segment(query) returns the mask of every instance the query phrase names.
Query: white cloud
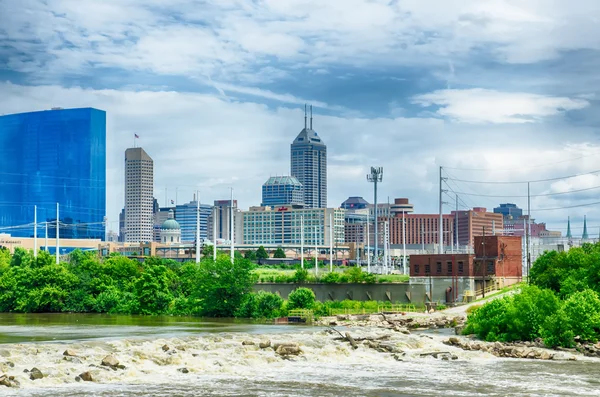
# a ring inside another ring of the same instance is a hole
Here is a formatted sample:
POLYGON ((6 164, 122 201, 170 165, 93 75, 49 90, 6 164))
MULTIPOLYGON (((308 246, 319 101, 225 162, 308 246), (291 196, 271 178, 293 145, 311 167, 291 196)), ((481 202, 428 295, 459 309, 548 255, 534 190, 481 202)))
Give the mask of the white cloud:
MULTIPOLYGON (((232 184, 243 208, 260 203, 260 187, 269 176, 289 173, 289 145, 303 125, 302 107, 269 108, 258 103, 226 101, 210 95, 184 92, 99 90, 50 86, 35 87, 1 83, 0 114, 45 109, 55 106, 72 107, 93 106, 107 111, 108 216, 112 223, 123 204, 123 184, 122 153, 130 144, 134 132, 141 136, 139 142, 155 160, 156 196, 163 202, 165 186, 169 191, 169 199, 174 199, 176 186, 180 202, 188 200, 197 188, 206 202, 226 196, 232 184)), ((329 164, 329 204, 338 205, 349 196, 360 195, 372 201, 372 188, 364 178, 370 166, 384 166, 385 174, 380 193, 384 197, 409 197, 419 212, 435 212, 437 207, 437 175, 438 165, 496 169, 489 172, 447 171, 456 178, 489 180, 526 180, 600 169, 600 156, 590 156, 571 162, 560 162, 537 168, 527 166, 574 158, 580 152, 587 154, 600 151, 593 130, 563 126, 517 124, 509 126, 452 125, 438 119, 404 118, 344 118, 316 114, 315 127, 328 146, 329 164), (506 172, 505 168, 520 169, 506 172)), ((522 185, 472 185, 456 182, 455 190, 487 194, 521 195, 522 185)), ((507 199, 464 196, 465 202, 490 208, 507 199)), ((577 198, 563 196, 560 200, 532 202, 538 208, 577 202, 577 198)), ((573 211, 539 214, 543 221, 560 221, 573 211)), ((534 186, 535 192, 547 191, 551 184, 534 186)), ((516 199, 523 206, 524 199, 516 199)))
POLYGON ((439 106, 436 114, 466 123, 527 123, 539 121, 545 117, 552 116, 566 111, 582 109, 589 105, 589 102, 583 99, 574 99, 563 97, 556 97, 527 93, 503 92, 478 88, 461 90, 455 89, 440 90, 414 97, 413 102, 424 107, 439 106))

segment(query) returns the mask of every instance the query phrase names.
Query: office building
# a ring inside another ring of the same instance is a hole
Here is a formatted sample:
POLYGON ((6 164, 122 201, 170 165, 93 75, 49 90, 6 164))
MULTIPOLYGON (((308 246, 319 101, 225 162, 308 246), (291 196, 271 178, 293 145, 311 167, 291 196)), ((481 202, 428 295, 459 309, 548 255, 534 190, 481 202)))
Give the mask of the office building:
POLYGON ((503 214, 487 212, 486 208, 476 207, 471 210, 463 211, 452 211, 452 216, 456 218, 456 225, 455 236, 457 236, 459 245, 464 246, 473 247, 475 236, 492 235, 503 234, 504 224, 503 214))
MULTIPOLYGON (((208 239, 212 241, 213 239, 213 225, 216 224, 216 239, 223 241, 230 241, 231 219, 231 200, 215 200, 213 208, 209 217, 207 225, 208 235, 208 239)), ((240 242, 242 237, 241 236, 240 227, 235 223, 239 220, 236 215, 240 212, 237 207, 237 200, 233 200, 234 228, 234 242, 240 242)))
POLYGON ((307 117, 305 108, 304 128, 295 139, 291 145, 291 176, 295 177, 302 184, 304 191, 304 204, 306 208, 327 208, 327 150, 326 146, 313 128, 312 111, 311 107, 310 125, 307 125, 307 117))
POLYGON ((523 210, 515 204, 509 203, 504 203, 493 209, 494 213, 502 214, 505 219, 517 219, 523 217, 523 210))
POLYGON ((288 176, 274 176, 276 177, 271 177, 262 185, 262 201, 261 206, 273 206, 289 205, 299 208, 304 206, 304 190, 302 185, 297 178, 288 176))
MULTIPOLYGON (((405 230, 406 235, 404 243, 408 245, 439 245, 439 214, 405 214, 404 219, 406 223, 405 230)), ((397 212, 396 216, 389 218, 390 244, 395 245, 403 244, 402 214, 397 212)), ((444 247, 448 247, 456 243, 453 241, 454 215, 445 214, 442 216, 443 224, 443 243, 444 247)), ((380 235, 384 233, 380 222, 379 229, 380 235)))
MULTIPOLYGON (((34 205, 37 205, 38 235, 45 229, 43 222, 56 222, 56 203, 59 203, 60 237, 75 239, 105 239, 106 193, 106 115, 104 111, 90 108, 67 109, 55 108, 51 110, 0 116, 0 229, 16 237, 33 237, 34 205)), ((49 236, 56 236, 56 228, 49 227, 49 236)))
MULTIPOLYGON (((345 243, 355 243, 359 244, 363 243, 367 244, 366 237, 366 225, 369 213, 369 203, 361 197, 353 196, 345 200, 340 207, 345 210, 345 243)), ((369 231, 373 234, 373 230, 369 231)))
POLYGON ((153 213, 154 205, 153 188, 154 188, 153 165, 153 159, 141 148, 128 148, 125 153, 125 242, 150 242, 154 240, 154 235, 153 231, 154 219, 153 213))
MULTIPOLYGON (((194 196, 194 199, 188 203, 176 206, 175 213, 175 219, 179 224, 181 228, 181 241, 187 243, 196 241, 197 225, 197 208, 198 204, 194 196)), ((208 222, 212 212, 212 206, 210 205, 200 203, 200 214, 199 218, 200 228, 200 241, 207 239, 212 240, 212 231, 208 232, 208 222)))
POLYGON ((307 248, 316 244, 320 246, 328 246, 330 242, 330 227, 333 227, 333 244, 344 244, 344 218, 345 210, 337 208, 299 209, 288 206, 274 209, 270 207, 252 207, 247 211, 240 212, 243 234, 242 243, 252 245, 283 245, 288 244, 301 245, 301 226, 303 223, 304 235, 304 243, 307 248), (330 221, 330 214, 333 221, 333 226, 330 221))

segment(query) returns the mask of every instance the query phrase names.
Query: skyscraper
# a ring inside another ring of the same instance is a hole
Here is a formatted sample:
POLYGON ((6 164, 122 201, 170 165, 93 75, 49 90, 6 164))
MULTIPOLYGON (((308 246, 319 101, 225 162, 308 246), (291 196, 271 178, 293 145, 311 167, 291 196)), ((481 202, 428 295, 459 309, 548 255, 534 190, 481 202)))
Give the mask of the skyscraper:
POLYGON ((141 148, 128 148, 125 153, 125 242, 148 242, 153 241, 153 201, 154 203, 153 192, 154 183, 153 174, 153 159, 141 148))
POLYGON ((317 134, 312 128, 312 105, 310 109, 311 114, 310 119, 310 124, 307 126, 307 115, 305 106, 304 128, 298 135, 291 145, 291 176, 296 177, 303 186, 304 190, 304 203, 306 208, 327 208, 327 149, 325 145, 317 134))
MULTIPOLYGON (((56 220, 56 203, 60 204, 60 236, 66 238, 93 238, 104 239, 105 234, 104 219, 106 212, 106 112, 91 108, 66 109, 55 108, 51 110, 0 116, 0 232, 6 232, 17 237, 33 237, 34 205, 37 205, 37 218, 40 223, 56 220), (1 228, 20 226, 22 227, 7 229, 1 228)), ((49 230, 50 237, 56 236, 56 229, 51 226, 49 230)), ((43 227, 39 226, 38 237, 43 227)))
MULTIPOLYGON (((196 241, 197 215, 197 208, 198 204, 195 198, 193 200, 185 204, 177 205, 175 211, 175 219, 181 227, 181 241, 187 243, 196 241)), ((200 227, 200 237, 201 241, 208 238, 212 240, 212 230, 208 234, 208 221, 213 207, 209 205, 200 203, 200 215, 199 219, 200 227)))
POLYGON ((302 184, 295 177, 285 176, 277 176, 275 177, 271 177, 262 185, 262 201, 261 206, 267 206, 290 205, 296 207, 304 207, 304 192, 302 184))

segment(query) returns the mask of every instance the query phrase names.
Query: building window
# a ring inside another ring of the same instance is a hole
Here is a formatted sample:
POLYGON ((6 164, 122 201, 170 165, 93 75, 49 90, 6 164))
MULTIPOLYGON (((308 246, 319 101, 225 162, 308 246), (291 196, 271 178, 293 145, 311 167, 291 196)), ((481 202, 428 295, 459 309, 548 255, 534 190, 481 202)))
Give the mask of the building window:
POLYGON ((414 268, 415 274, 419 274, 420 272, 420 265, 416 264, 415 263, 414 268))
POLYGON ((430 266, 428 263, 426 266, 425 264, 425 272, 426 274, 430 274, 431 271, 430 266))
POLYGON ((442 274, 442 263, 440 262, 436 262, 436 273, 440 274, 441 272, 442 274))
POLYGON ((487 264, 487 273, 489 274, 493 274, 495 273, 494 268, 494 263, 493 261, 489 261, 487 264))
POLYGON ((459 261, 458 264, 458 270, 459 274, 463 274, 464 272, 464 263, 461 261, 459 261))
POLYGON ((447 272, 450 274, 452 274, 453 269, 452 262, 448 262, 447 265, 447 272))

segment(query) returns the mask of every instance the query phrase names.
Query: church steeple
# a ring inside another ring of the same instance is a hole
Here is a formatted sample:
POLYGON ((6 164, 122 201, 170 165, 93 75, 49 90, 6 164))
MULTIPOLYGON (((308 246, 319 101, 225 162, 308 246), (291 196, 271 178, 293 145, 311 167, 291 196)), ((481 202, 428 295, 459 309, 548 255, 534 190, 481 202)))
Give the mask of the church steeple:
POLYGON ((587 230, 587 226, 586 217, 584 214, 584 222, 582 238, 583 240, 587 240, 589 238, 587 230))
POLYGON ((566 237, 570 239, 571 238, 572 238, 571 228, 570 221, 570 217, 568 217, 568 219, 567 232, 566 237))

